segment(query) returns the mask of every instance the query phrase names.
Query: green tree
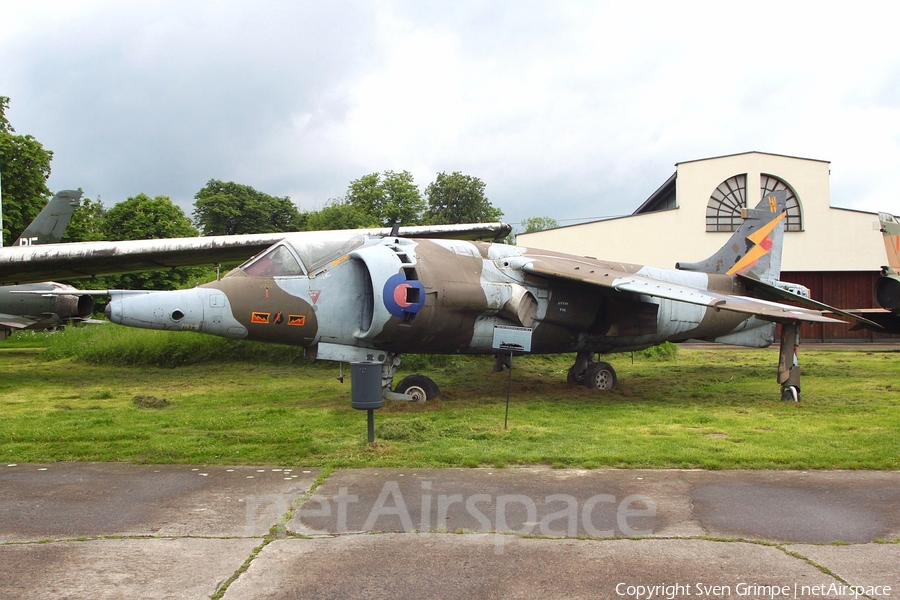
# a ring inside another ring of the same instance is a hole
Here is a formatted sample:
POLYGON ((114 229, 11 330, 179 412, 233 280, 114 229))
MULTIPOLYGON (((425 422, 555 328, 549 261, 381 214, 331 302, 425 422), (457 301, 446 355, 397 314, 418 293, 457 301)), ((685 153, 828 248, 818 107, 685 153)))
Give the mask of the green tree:
POLYGON ((503 212, 490 204, 484 193, 485 185, 483 181, 476 177, 465 175, 457 171, 449 175, 444 172, 438 173, 434 182, 428 185, 425 192, 428 202, 425 219, 429 224, 448 224, 490 222, 497 221, 503 216, 503 212))
POLYGON ((548 217, 530 217, 523 220, 521 224, 525 228, 523 233, 530 233, 555 228, 559 226, 555 219, 548 217))
POLYGON ((346 200, 355 207, 375 217, 380 225, 387 226, 395 224, 404 225, 417 225, 422 223, 422 213, 425 207, 424 200, 409 171, 397 173, 389 170, 382 174, 374 173, 366 175, 350 183, 346 200))
POLYGON ((194 222, 204 235, 227 235, 295 231, 301 229, 300 213, 289 197, 276 197, 260 192, 249 186, 235 183, 211 180, 195 196, 193 215, 194 222))
POLYGON ((95 201, 89 198, 82 198, 80 205, 74 212, 61 241, 65 243, 72 242, 95 241, 104 239, 103 219, 106 211, 99 200, 95 201))
POLYGON ((179 237, 193 237, 198 235, 198 231, 193 226, 180 207, 174 204, 168 196, 158 196, 151 198, 145 194, 141 193, 115 205, 106 211, 103 220, 104 239, 115 240, 155 239, 179 237))
POLYGON ((0 96, 0 183, 2 190, 3 230, 0 234, 3 245, 16 239, 22 231, 35 217, 49 200, 51 193, 46 184, 50 174, 53 152, 43 148, 42 144, 30 135, 18 136, 5 115, 10 102, 8 97, 0 96))
MULTIPOLYGON (((198 233, 185 213, 166 196, 157 196, 153 199, 142 193, 117 204, 105 211, 102 221, 103 238, 111 241, 141 239, 155 239, 196 236, 198 233)), ((176 289, 207 281, 214 277, 213 269, 192 267, 151 271, 98 278, 106 288, 157 290, 176 289)))
POLYGON ((380 223, 378 218, 347 201, 336 199, 327 204, 321 210, 304 213, 305 219, 305 230, 313 231, 378 227, 380 223))

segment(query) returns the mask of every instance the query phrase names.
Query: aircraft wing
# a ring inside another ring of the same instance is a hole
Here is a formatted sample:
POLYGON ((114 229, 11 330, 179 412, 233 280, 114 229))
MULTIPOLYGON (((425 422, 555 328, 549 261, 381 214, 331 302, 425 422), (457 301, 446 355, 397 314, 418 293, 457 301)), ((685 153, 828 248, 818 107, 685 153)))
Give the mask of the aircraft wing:
POLYGON ((866 328, 883 333, 896 334, 900 334, 900 314, 880 308, 873 308, 869 309, 856 309, 848 311, 859 318, 857 323, 850 330, 858 330, 866 328), (867 324, 872 322, 876 324, 877 328, 867 324))
POLYGON ((15 330, 32 328, 37 329, 43 329, 56 324, 52 318, 48 317, 40 320, 19 315, 0 313, 0 328, 15 330))
POLYGON ((739 278, 744 281, 747 288, 757 294, 775 300, 786 300, 800 303, 815 307, 822 311, 834 313, 848 318, 856 322, 858 326, 866 326, 878 330, 882 325, 864 317, 859 311, 848 311, 839 309, 781 288, 743 275, 738 273, 739 278))
MULTIPOLYGON (((453 224, 445 225, 431 225, 399 227, 399 235, 403 237, 410 237, 440 239, 455 239, 475 241, 500 241, 511 233, 512 225, 502 222, 486 223, 453 224)), ((391 236, 390 228, 376 228, 368 231, 370 235, 391 236)), ((358 233, 362 230, 349 230, 358 233)))
POLYGON ((521 265, 523 271, 551 279, 572 281, 620 292, 625 292, 705 306, 717 309, 753 315, 766 320, 779 322, 788 321, 805 321, 827 323, 843 323, 843 321, 825 316, 821 312, 745 296, 725 294, 653 278, 606 267, 586 261, 574 261, 558 257, 542 257, 531 259, 521 265))
MULTIPOLYGON (((243 261, 292 234, 284 233, 259 234, 142 240, 85 242, 0 248, 0 285, 85 278, 90 276, 243 261)), ((390 228, 377 228, 335 231, 340 233, 380 236, 397 235, 407 237, 439 237, 459 239, 492 239, 507 235, 511 229, 506 223, 486 223, 405 227, 394 234, 390 228)))
POLYGON ((271 234, 160 239, 154 240, 106 241, 0 248, 0 284, 12 284, 84 278, 91 276, 227 262, 242 261, 282 239, 285 233, 271 234))

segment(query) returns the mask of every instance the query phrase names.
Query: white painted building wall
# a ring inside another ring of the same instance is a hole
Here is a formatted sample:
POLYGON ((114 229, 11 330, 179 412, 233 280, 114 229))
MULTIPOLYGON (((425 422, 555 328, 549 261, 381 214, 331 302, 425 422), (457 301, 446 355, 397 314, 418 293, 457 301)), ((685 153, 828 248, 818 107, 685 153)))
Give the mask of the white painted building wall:
POLYGON ((800 232, 785 232, 782 271, 876 271, 886 261, 877 214, 832 207, 829 186, 829 162, 755 152, 684 162, 676 164, 676 209, 642 214, 518 235, 517 245, 552 250, 616 261, 672 268, 677 261, 692 262, 701 260, 712 254, 725 243, 731 234, 726 232, 707 232, 705 216, 708 199, 720 183, 735 175, 747 174, 747 202, 753 207, 761 196, 760 188, 761 175, 773 175, 790 185, 801 206, 804 230, 800 232))

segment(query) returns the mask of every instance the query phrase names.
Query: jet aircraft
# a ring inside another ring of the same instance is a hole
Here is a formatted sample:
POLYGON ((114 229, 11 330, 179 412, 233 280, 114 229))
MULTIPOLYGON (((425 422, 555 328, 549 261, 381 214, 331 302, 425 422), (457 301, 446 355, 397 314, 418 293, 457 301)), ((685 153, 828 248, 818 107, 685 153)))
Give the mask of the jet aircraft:
POLYGON ((743 225, 716 254, 699 263, 678 263, 675 270, 616 263, 572 255, 473 240, 501 238, 511 230, 507 224, 483 224, 324 232, 309 232, 52 245, 38 248, 0 249, 0 283, 62 278, 229 261, 265 249, 220 280, 190 290, 155 292, 119 290, 93 291, 113 296, 106 313, 113 322, 143 328, 198 331, 222 336, 301 345, 318 359, 351 362, 372 359, 382 363, 384 396, 391 399, 427 400, 440 394, 436 384, 423 375, 411 376, 391 390, 401 352, 502 354, 511 349, 534 353, 576 352, 567 380, 606 390, 617 384, 612 365, 594 360, 597 353, 645 348, 666 341, 699 339, 764 348, 774 340, 775 323, 783 324, 778 374, 783 399, 799 399, 800 373, 796 357, 800 321, 840 322, 821 313, 825 310, 863 320, 809 299, 806 289, 779 281, 784 215, 784 193, 765 196, 756 209, 745 209, 743 225), (779 299, 805 303, 817 311, 783 304, 779 299))
MULTIPOLYGON (((67 321, 88 319, 92 313, 94 302, 90 295, 72 294, 74 287, 53 282, 46 282, 21 285, 0 287, 0 340, 7 338, 13 331, 22 329, 41 330, 57 326, 67 321)), ((56 193, 14 243, 14 246, 30 246, 40 244, 54 244, 60 241, 82 195, 81 191, 65 190, 56 193)))
POLYGON ((533 353, 576 353, 567 380, 601 390, 614 387, 617 379, 613 366, 595 359, 596 354, 643 349, 667 341, 704 340, 763 348, 773 342, 776 322, 782 325, 778 378, 784 399, 799 400, 800 372, 796 357, 800 321, 841 322, 822 314, 823 309, 850 316, 795 293, 796 287, 779 282, 784 220, 784 191, 764 196, 756 209, 744 209, 742 225, 716 254, 698 263, 680 263, 673 269, 609 262, 592 258, 497 243, 366 234, 362 232, 311 232, 290 234, 218 280, 187 290, 156 292, 113 290, 105 314, 114 323, 148 329, 195 331, 214 335, 304 346, 314 358, 342 362, 374 361, 381 364, 384 398, 427 401, 441 393, 435 383, 425 375, 413 375, 392 386, 401 353, 509 354, 511 348, 533 353), (815 308, 802 308, 778 302, 783 299, 807 303, 815 308))
POLYGON ((879 219, 887 256, 888 264, 881 267, 881 275, 876 283, 874 291, 876 300, 883 310, 875 309, 858 309, 851 312, 878 324, 880 328, 875 328, 864 322, 856 324, 853 329, 865 327, 886 333, 900 334, 900 223, 893 215, 886 213, 879 213, 879 219))
MULTIPOLYGON (((0 340, 4 339, 15 329, 45 329, 70 320, 87 320, 93 311, 93 291, 76 290, 73 286, 45 281, 49 279, 77 279, 95 275, 123 273, 164 268, 242 261, 286 237, 284 233, 120 241, 116 242, 103 241, 60 244, 42 243, 47 239, 59 241, 81 192, 60 192, 35 219, 40 228, 30 227, 15 246, 0 249, 0 284, 18 284, 0 288, 0 340), (52 231, 48 239, 37 230, 52 231)), ((507 224, 488 224, 421 226, 404 228, 404 234, 428 237, 450 236, 471 239, 497 239, 508 235, 511 229, 507 224)), ((334 233, 384 235, 392 232, 388 227, 334 233)))

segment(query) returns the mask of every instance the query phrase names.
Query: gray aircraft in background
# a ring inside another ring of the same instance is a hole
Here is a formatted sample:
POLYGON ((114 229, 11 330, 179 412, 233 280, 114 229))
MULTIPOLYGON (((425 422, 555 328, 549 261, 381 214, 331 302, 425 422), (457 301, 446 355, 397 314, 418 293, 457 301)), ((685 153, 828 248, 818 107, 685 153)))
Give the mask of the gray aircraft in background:
POLYGON ((864 321, 854 325, 853 330, 863 327, 891 334, 900 334, 900 223, 895 216, 888 213, 879 213, 880 228, 883 236, 888 264, 881 267, 881 275, 877 281, 874 290, 875 298, 881 309, 856 309, 851 311, 853 314, 864 317, 870 321, 877 323, 879 327, 874 327, 864 321))
MULTIPOLYGON (((72 294, 74 287, 54 282, 44 282, 0 287, 0 340, 5 339, 15 330, 42 330, 55 327, 70 321, 88 320, 93 310, 94 301, 90 295, 72 294)), ((47 204, 12 245, 17 247, 59 243, 74 212, 79 207, 82 191, 64 190, 57 193, 47 204)))

